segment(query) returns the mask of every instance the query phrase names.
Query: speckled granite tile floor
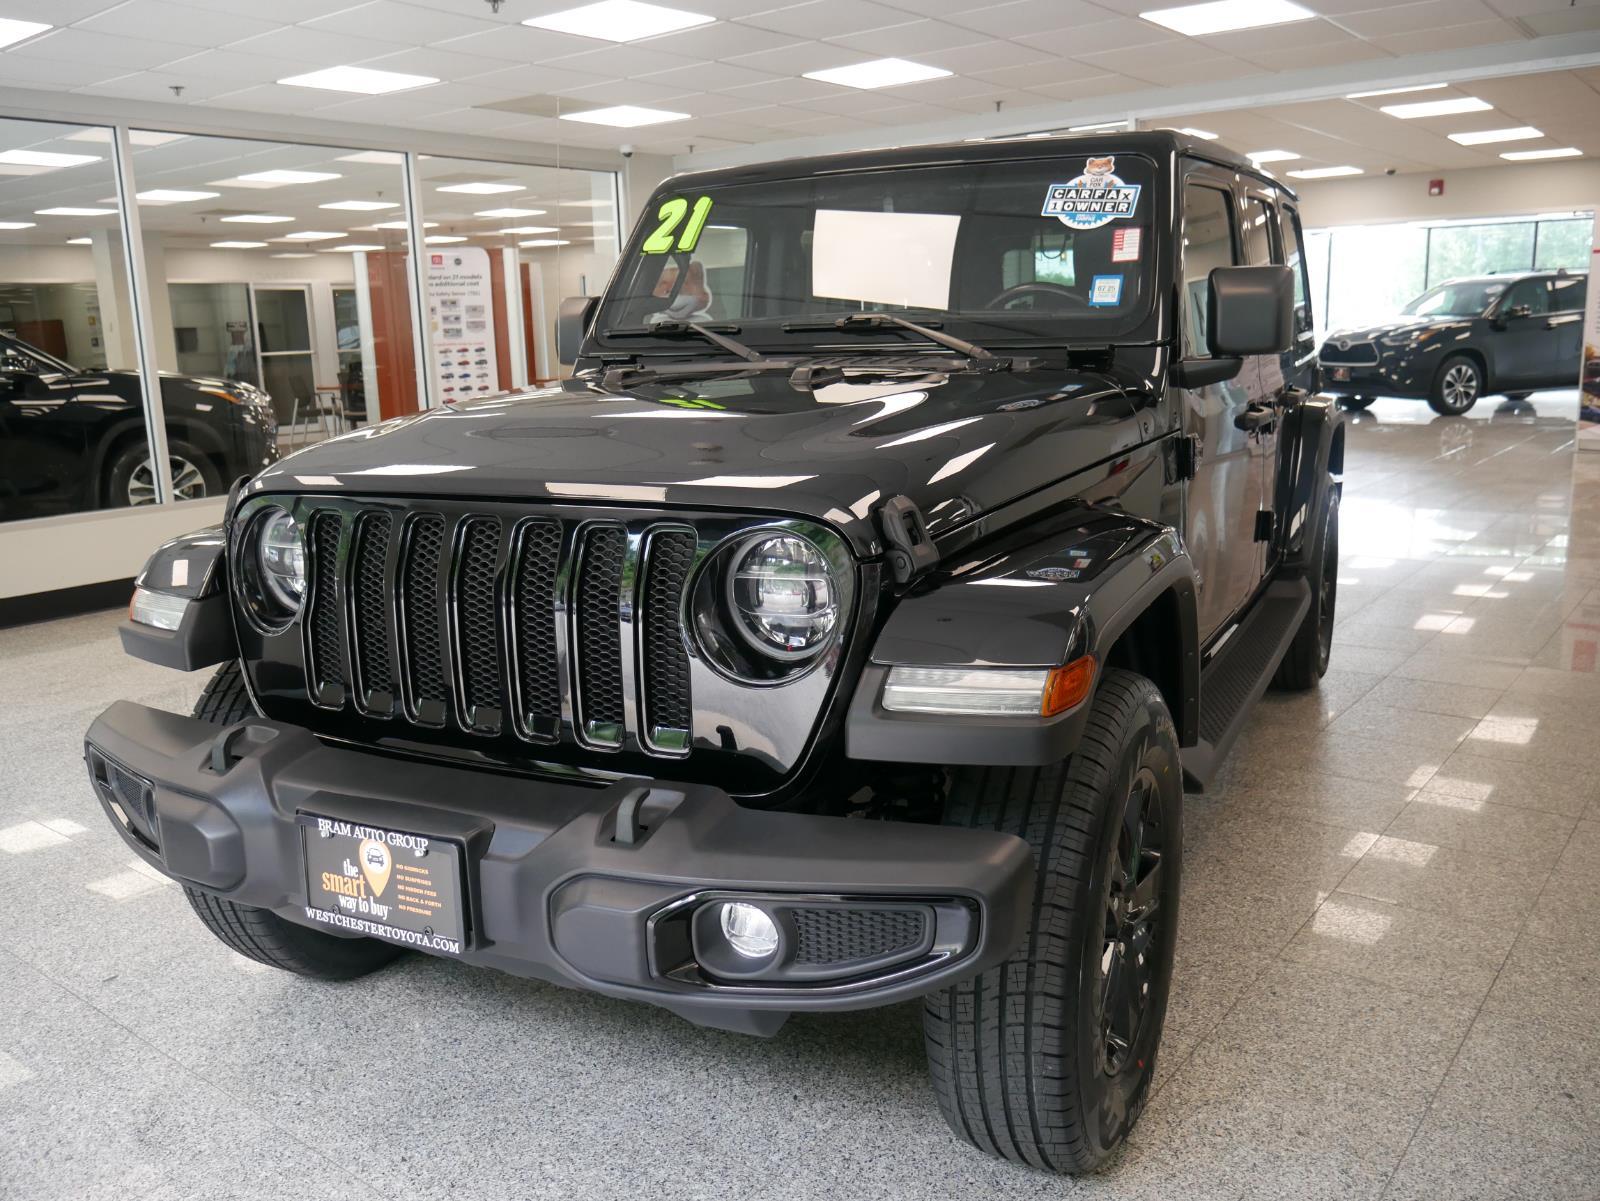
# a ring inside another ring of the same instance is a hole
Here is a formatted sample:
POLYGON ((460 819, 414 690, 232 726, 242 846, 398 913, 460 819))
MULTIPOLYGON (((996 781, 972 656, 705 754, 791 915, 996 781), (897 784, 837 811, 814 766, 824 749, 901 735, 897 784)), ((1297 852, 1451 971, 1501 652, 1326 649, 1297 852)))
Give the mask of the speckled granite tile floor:
POLYGON ((1315 695, 1267 698, 1212 791, 1188 798, 1189 855, 1174 997, 1154 1099, 1126 1151, 1099 1177, 1066 1181, 984 1158, 947 1135, 925 1083, 917 1006, 794 1021, 770 1042, 696 1029, 665 1013, 415 956, 355 985, 316 985, 239 960, 202 931, 175 888, 138 867, 102 819, 79 764, 81 734, 97 710, 119 696, 185 711, 204 683, 123 657, 108 613, 0 632, 0 1121, 0 1195, 9 1201, 377 1198, 916 1198, 1368 1198, 1387 1201, 1594 1201, 1600 1194, 1600 781, 1591 765, 1600 695, 1600 458, 1573 455, 1571 394, 1543 394, 1513 412, 1485 403, 1467 420, 1436 419, 1423 405, 1384 401, 1352 422, 1344 504, 1340 618, 1332 671, 1315 695), (396 1107, 374 1083, 398 1065, 420 1082, 410 1103, 396 1107))

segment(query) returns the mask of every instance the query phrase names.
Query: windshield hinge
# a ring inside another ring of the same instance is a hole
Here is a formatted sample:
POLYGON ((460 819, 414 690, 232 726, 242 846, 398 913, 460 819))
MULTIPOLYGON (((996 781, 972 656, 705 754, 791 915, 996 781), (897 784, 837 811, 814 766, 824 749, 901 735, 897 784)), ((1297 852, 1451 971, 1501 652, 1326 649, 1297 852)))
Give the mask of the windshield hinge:
POLYGON ((886 499, 878 511, 878 520, 888 546, 887 558, 892 578, 896 585, 903 586, 910 584, 919 576, 937 565, 939 556, 928 529, 925 518, 915 503, 902 494, 886 499))

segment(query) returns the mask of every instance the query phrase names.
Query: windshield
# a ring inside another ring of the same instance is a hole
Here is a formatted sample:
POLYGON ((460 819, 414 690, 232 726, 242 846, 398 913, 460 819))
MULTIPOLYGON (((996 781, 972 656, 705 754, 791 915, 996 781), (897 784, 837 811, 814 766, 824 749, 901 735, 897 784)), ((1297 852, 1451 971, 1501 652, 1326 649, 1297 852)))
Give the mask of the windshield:
MULTIPOLYGON (((618 330, 640 331, 664 321, 737 325, 742 342, 793 348, 820 340, 817 329, 855 312, 893 313, 976 341, 1101 339, 1133 329, 1146 310, 1150 294, 1152 165, 1140 157, 1106 155, 1020 162, 971 162, 950 166, 870 171, 662 192, 654 199, 596 322, 601 339, 618 330)), ((880 324, 870 327, 873 341, 916 340, 880 324)), ((620 344, 636 350, 650 341, 637 335, 620 344)), ((830 331, 819 336, 835 346, 842 338, 830 331)))
POLYGON ((1507 282, 1499 280, 1477 280, 1446 283, 1426 292, 1401 309, 1401 315, 1421 317, 1445 317, 1450 316, 1473 317, 1482 315, 1493 301, 1504 291, 1507 282))

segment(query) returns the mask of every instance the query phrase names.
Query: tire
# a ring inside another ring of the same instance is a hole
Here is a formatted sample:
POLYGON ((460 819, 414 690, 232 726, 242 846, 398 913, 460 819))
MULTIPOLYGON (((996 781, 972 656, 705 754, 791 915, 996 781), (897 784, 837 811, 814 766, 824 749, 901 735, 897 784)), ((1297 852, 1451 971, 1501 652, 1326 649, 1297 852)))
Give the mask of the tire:
POLYGON ((1312 592, 1312 603, 1271 682, 1271 688, 1287 691, 1303 691, 1315 687, 1326 672, 1330 661, 1337 597, 1339 491, 1330 480, 1323 514, 1311 558, 1313 567, 1308 576, 1312 592))
POLYGON ((1338 403, 1340 408, 1351 412, 1363 411, 1371 407, 1379 399, 1375 396, 1340 396, 1338 403))
MULTIPOLYGON (((203 924, 226 946, 247 958, 303 976, 325 980, 345 980, 365 975, 393 961, 402 949, 374 939, 339 937, 296 925, 265 909, 245 905, 184 885, 186 897, 203 924)), ((256 716, 238 662, 224 664, 207 685, 193 710, 194 717, 223 727, 256 716)))
POLYGON ((926 998, 924 1029, 932 1083, 941 1110, 952 1131, 988 1154, 1060 1173, 1083 1173, 1101 1166, 1125 1140, 1146 1104, 1166 1008, 1177 928, 1183 796, 1179 749, 1171 717, 1156 686, 1142 676, 1111 668, 1100 681, 1078 751, 1063 763, 1037 769, 961 768, 953 773, 945 824, 1010 831, 1028 840, 1039 867, 1028 933, 1007 962, 926 998), (1119 1029, 1101 1023, 1102 963, 1130 985, 1119 1029), (1128 862, 1147 907, 1127 906, 1128 862), (1138 844, 1130 841, 1129 811, 1137 813, 1138 844), (1128 945, 1142 946, 1142 954, 1125 955, 1128 945))
MULTIPOLYGON (((105 500, 109 507, 137 506, 154 503, 154 487, 150 477, 151 458, 143 440, 136 440, 113 454, 105 475, 105 500)), ((209 457, 193 445, 181 440, 169 440, 168 448, 175 495, 177 499, 186 500, 218 495, 223 491, 220 475, 209 457)))
POLYGON ((1475 358, 1461 353, 1446 358, 1436 373, 1429 395, 1430 408, 1442 415, 1459 415, 1468 412, 1476 403, 1485 390, 1486 382, 1483 369, 1475 358))

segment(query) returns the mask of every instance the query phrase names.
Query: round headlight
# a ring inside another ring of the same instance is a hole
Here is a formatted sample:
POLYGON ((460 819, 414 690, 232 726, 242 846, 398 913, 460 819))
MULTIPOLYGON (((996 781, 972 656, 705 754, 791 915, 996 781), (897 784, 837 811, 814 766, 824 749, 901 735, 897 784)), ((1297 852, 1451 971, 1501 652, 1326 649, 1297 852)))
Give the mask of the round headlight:
POLYGON ((827 644, 839 619, 838 588, 827 558, 805 538, 789 533, 762 535, 743 549, 736 559, 728 581, 729 598, 736 629, 752 648, 779 661, 790 662, 808 660, 827 644))
POLYGON ((300 610, 305 598, 307 581, 305 545, 301 528, 289 512, 279 508, 266 510, 259 520, 255 546, 256 563, 259 579, 267 601, 285 615, 292 616, 300 610))

